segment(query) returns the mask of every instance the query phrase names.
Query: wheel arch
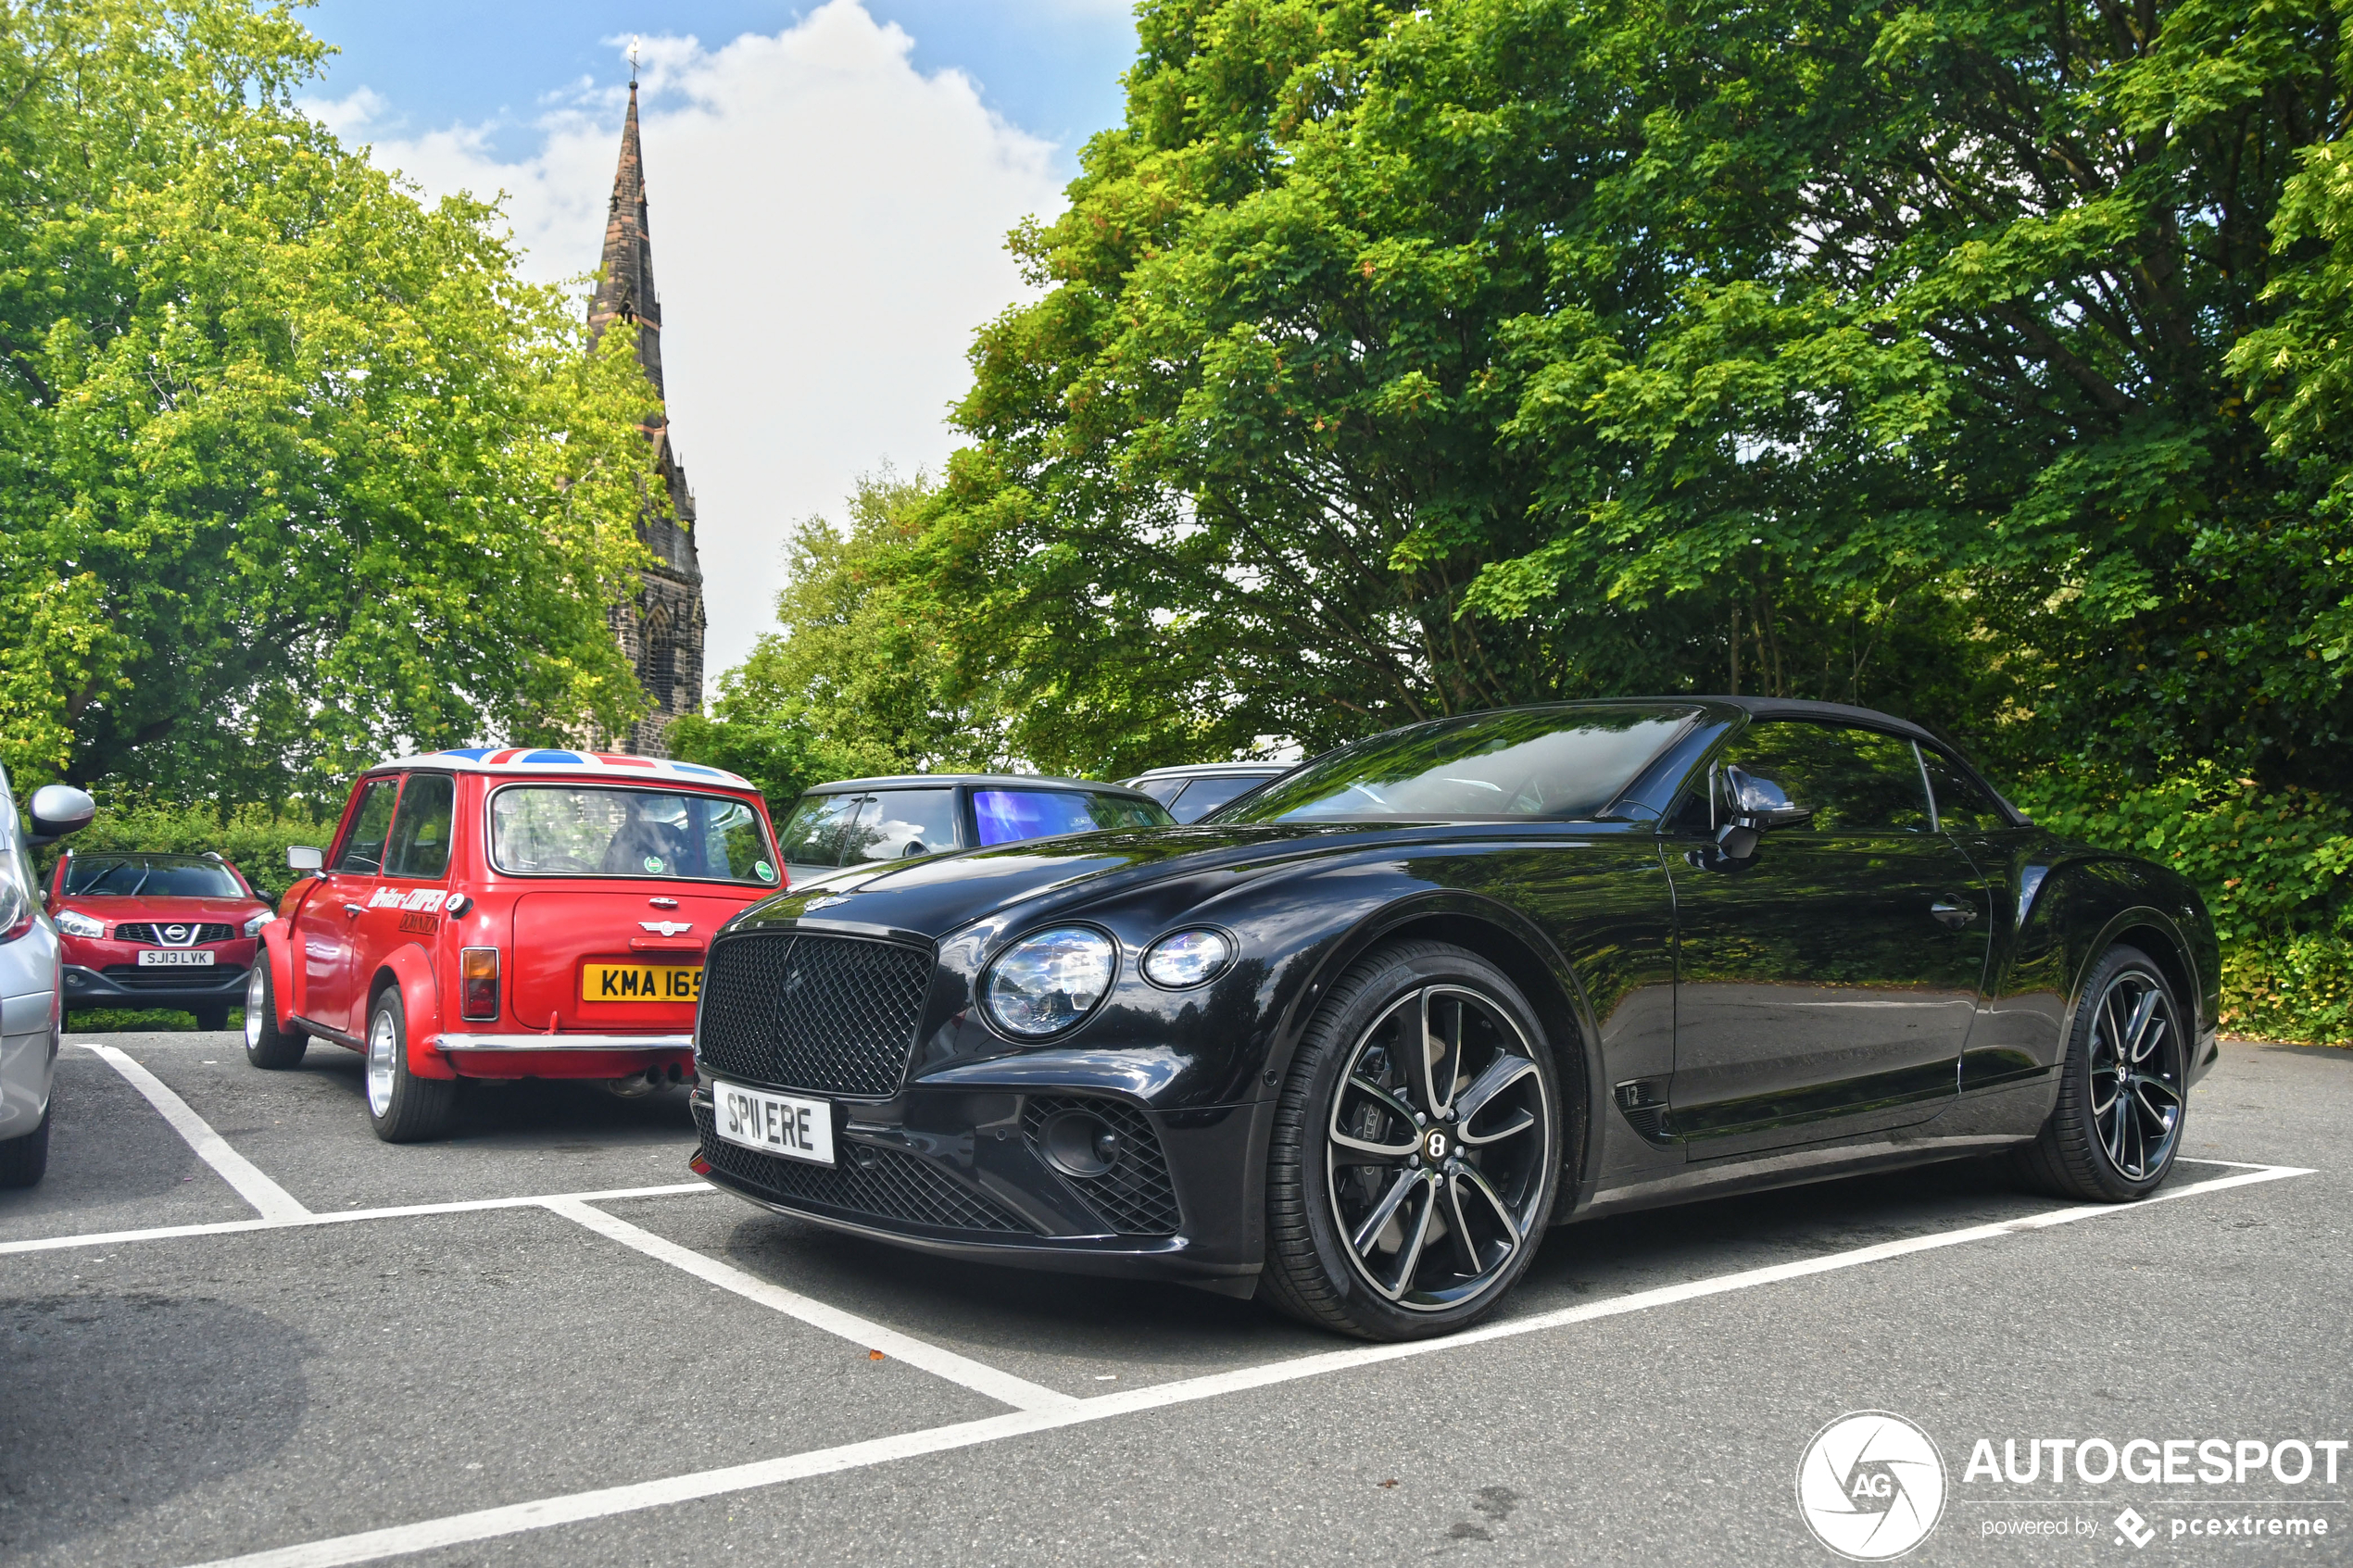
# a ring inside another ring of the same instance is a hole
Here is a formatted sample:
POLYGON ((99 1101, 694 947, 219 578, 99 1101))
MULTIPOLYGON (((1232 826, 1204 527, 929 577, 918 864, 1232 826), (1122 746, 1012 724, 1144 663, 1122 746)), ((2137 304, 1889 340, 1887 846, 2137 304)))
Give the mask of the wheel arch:
POLYGON ((1562 1086, 1564 1188, 1554 1212, 1572 1207, 1591 1180, 1599 1142, 1592 1135, 1602 1069, 1598 1057, 1599 1035, 1583 985, 1572 963, 1542 932, 1509 906, 1474 894, 1451 892, 1400 900, 1362 919, 1331 946, 1295 1001, 1270 1065, 1278 1083, 1330 986, 1357 960, 1383 943, 1418 938, 1443 941, 1473 952, 1501 969, 1527 998, 1542 1024, 1562 1086))
POLYGON ((295 986, 295 967, 290 922, 283 919, 264 925, 258 935, 259 962, 268 964, 277 1026, 283 1030, 292 1028, 291 1021, 298 1009, 295 986))
POLYGON ((385 955, 369 983, 362 1020, 371 1018, 377 1002, 386 990, 397 988, 401 997, 409 1071, 418 1077, 446 1080, 458 1076, 444 1056, 424 1043, 440 1033, 439 994, 430 958, 412 943, 385 955))

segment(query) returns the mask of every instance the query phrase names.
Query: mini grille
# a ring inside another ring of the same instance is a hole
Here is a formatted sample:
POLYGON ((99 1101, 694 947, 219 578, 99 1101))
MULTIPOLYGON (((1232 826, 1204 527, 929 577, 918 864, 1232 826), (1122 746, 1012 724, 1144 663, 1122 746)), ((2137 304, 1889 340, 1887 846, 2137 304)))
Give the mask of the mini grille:
POLYGON ((866 1145, 838 1144, 839 1163, 830 1167, 765 1154, 720 1140, 712 1131, 710 1110, 698 1105, 694 1111, 701 1135, 701 1154, 716 1170, 783 1203, 806 1202, 856 1215, 937 1228, 1000 1234, 1033 1234, 1030 1228, 920 1158, 866 1145))
POLYGON ((748 935, 715 945, 705 973, 697 1044, 706 1074, 823 1093, 882 1097, 899 1090, 912 1051, 934 963, 928 952, 894 944, 820 935, 786 934, 748 935))
POLYGON ((1107 1172, 1094 1177, 1076 1177, 1056 1171, 1118 1235, 1171 1236, 1180 1229, 1180 1216, 1164 1155, 1150 1120, 1138 1109, 1116 1101, 1088 1098, 1031 1098, 1024 1107, 1024 1131, 1033 1148, 1043 1154, 1043 1128, 1047 1121, 1063 1110, 1083 1110, 1101 1119, 1119 1135, 1119 1155, 1107 1172))
POLYGON ((235 928, 226 923, 208 922, 195 926, 182 922, 131 922, 117 925, 114 929, 115 939, 150 945, 181 947, 230 940, 236 935, 235 928), (166 934, 174 929, 181 934, 171 937, 166 934))

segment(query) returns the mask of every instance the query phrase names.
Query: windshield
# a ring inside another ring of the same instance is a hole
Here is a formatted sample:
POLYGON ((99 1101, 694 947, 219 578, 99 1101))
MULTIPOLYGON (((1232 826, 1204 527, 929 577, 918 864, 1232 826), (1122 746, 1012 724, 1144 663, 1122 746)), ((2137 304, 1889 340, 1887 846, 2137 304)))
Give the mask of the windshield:
POLYGON ((1101 829, 1170 825, 1174 821, 1164 809, 1148 799, 1071 790, 1013 788, 982 788, 974 790, 973 800, 979 840, 983 847, 1101 829))
POLYGON ((1692 709, 1598 707, 1519 709, 1422 724, 1355 743, 1312 763, 1211 820, 1262 822, 1331 820, 1590 819, 1605 808, 1688 723, 1692 709))
POLYGON ((251 897, 226 865, 198 857, 163 855, 114 854, 73 857, 69 862, 63 890, 68 897, 176 897, 245 898, 251 897))
POLYGON ((732 797, 623 787, 583 787, 552 784, 507 786, 491 797, 491 849, 493 864, 503 872, 544 876, 658 878, 720 881, 774 886, 780 881, 776 859, 759 814, 747 802, 732 797))

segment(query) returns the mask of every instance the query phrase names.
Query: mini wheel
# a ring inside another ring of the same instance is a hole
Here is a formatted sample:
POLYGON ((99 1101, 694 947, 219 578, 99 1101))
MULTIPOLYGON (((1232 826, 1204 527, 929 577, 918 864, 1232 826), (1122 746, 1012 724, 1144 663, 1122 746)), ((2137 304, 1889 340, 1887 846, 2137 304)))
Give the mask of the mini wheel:
POLYGON ((367 1107, 371 1128, 381 1140, 391 1143, 424 1141, 445 1135, 455 1117, 459 1086, 457 1081, 422 1078, 410 1072, 406 1040, 405 1011, 397 987, 386 987, 371 1008, 366 1042, 364 1073, 367 1107))
POLYGON ((252 1065, 266 1070, 283 1070, 299 1066, 306 1053, 308 1035, 301 1030, 280 1028, 273 983, 266 953, 258 953, 248 979, 244 1014, 244 1032, 247 1059, 252 1065))
POLYGON ((2179 1149, 2186 1107, 2189 1026, 2169 980, 2147 954, 2119 945, 2101 956, 2088 977, 2069 1032, 2057 1102, 2038 1138, 2017 1156, 2020 1172, 2030 1184, 2060 1196, 2094 1201, 2122 1202, 2145 1198, 2166 1180, 2179 1149))
POLYGON ((1561 1117, 1557 1072, 1539 1020, 1511 980, 1477 954, 1450 945, 1418 940, 1384 947, 1352 968, 1322 1004, 1294 1060, 1277 1111, 1268 1177, 1268 1251, 1261 1289, 1278 1308, 1307 1322, 1370 1339, 1403 1340, 1455 1332, 1491 1312, 1530 1264, 1557 1192, 1561 1117))

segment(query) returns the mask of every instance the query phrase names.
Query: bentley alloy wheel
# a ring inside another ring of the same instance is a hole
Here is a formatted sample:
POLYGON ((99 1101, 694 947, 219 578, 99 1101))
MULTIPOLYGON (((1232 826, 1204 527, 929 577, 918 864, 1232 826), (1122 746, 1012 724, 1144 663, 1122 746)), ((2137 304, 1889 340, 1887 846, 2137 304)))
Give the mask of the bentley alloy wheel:
POLYGON ((2097 1201, 2126 1201, 2144 1197, 2164 1182, 2181 1144, 2191 1041, 2181 1005, 2163 972, 2141 949, 2118 945, 2102 955, 2087 973, 2067 1038, 2056 1103, 2038 1138, 2017 1157, 2020 1172, 2032 1185, 2065 1197, 2097 1201))
POLYGON ((2100 1147, 2120 1175, 2137 1184, 2162 1171, 2171 1158, 2183 1110, 2183 1053, 2178 1020, 2161 980, 2152 971, 2128 965, 2111 977, 2094 1010, 2088 1066, 2092 1113, 2100 1147))
POLYGON ((1493 1284, 1525 1243, 1532 1223, 1529 1199, 1540 1190, 1554 1118, 1531 1047, 1506 1013, 1472 987, 1439 983, 1400 997, 1354 1045, 1334 1097, 1327 1135, 1327 1193, 1353 1269, 1377 1293, 1410 1311, 1441 1311, 1479 1295, 1493 1284))
POLYGON ((1489 1311, 1527 1267, 1550 1211, 1559 1162, 1557 1078, 1533 1012, 1506 977, 1472 953, 1438 943, 1414 942, 1384 948, 1337 985, 1303 1044, 1278 1114, 1270 1191, 1270 1296, 1294 1313, 1369 1337, 1394 1339, 1451 1331, 1489 1311), (1313 1207, 1306 1215, 1289 1211, 1300 1200, 1313 1207))

